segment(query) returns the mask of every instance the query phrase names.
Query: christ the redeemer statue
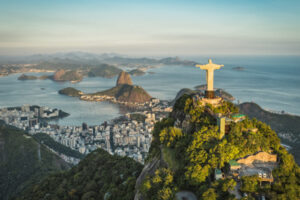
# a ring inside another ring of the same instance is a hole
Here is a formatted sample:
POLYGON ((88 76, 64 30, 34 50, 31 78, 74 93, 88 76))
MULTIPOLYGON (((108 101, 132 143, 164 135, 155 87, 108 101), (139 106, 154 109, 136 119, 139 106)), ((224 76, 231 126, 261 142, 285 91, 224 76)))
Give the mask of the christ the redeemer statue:
POLYGON ((214 98, 214 86, 213 88, 214 80, 214 70, 219 69, 225 65, 222 65, 214 64, 210 58, 208 61, 208 64, 204 65, 196 65, 196 67, 198 67, 203 70, 206 70, 206 76, 207 86, 207 90, 205 92, 205 96, 210 99, 214 98))

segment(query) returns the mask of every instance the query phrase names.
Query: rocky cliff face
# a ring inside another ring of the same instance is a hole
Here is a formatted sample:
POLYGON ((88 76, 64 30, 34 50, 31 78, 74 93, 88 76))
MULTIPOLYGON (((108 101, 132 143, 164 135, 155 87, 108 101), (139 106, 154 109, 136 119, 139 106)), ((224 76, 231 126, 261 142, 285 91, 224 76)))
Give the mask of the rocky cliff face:
POLYGON ((123 87, 122 85, 116 96, 117 100, 126 102, 137 103, 142 103, 150 101, 151 97, 143 88, 139 86, 125 85, 123 87))
POLYGON ((116 83, 117 87, 119 85, 125 84, 129 85, 133 85, 130 75, 130 74, 124 71, 122 71, 119 75, 118 79, 117 80, 117 85, 116 83))
POLYGON ((152 97, 141 87, 133 84, 129 73, 122 71, 119 75, 116 85, 119 89, 115 96, 119 101, 135 103, 142 103, 150 101, 150 100, 152 97))

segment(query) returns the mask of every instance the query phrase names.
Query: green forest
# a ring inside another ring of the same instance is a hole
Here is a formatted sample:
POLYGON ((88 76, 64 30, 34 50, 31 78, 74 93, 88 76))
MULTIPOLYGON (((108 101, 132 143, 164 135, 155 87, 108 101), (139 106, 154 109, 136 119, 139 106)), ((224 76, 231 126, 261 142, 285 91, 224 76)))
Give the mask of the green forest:
POLYGON ((50 174, 64 170, 69 169, 70 165, 51 152, 45 147, 41 145, 34 139, 30 137, 23 131, 13 127, 5 125, 3 121, 0 121, 0 191, 0 200, 4 200, 9 199, 21 192, 32 184, 38 182, 42 178, 50 174))
POLYGON ((240 191, 248 195, 243 199, 255 199, 261 194, 265 195, 267 199, 300 199, 300 171, 299 167, 295 162, 293 156, 287 152, 285 148, 280 145, 280 141, 275 132, 267 125, 255 119, 250 120, 249 118, 239 122, 230 124, 230 132, 222 139, 219 138, 217 123, 213 116, 219 113, 229 116, 238 112, 238 108, 231 103, 225 101, 221 107, 214 108, 210 105, 203 106, 197 102, 193 101, 192 96, 184 95, 175 103, 173 111, 169 117, 156 124, 153 134, 154 137, 147 162, 151 162, 152 159, 162 157, 167 164, 167 167, 161 167, 157 169, 153 175, 149 175, 144 181, 140 188, 141 192, 146 199, 165 200, 170 199, 174 199, 176 192, 185 190, 194 192, 199 199, 235 199, 235 196, 227 191, 234 188, 238 182, 232 178, 227 178, 218 180, 214 180, 214 169, 220 169, 224 172, 228 171, 228 165, 229 161, 253 154, 260 151, 272 152, 273 154, 277 154, 279 165, 272 173, 275 181, 270 185, 260 185, 259 180, 257 176, 242 177, 240 191), (174 121, 184 121, 181 126, 174 127, 174 121), (250 131, 256 129, 258 131, 250 131))
POLYGON ((66 199, 81 200, 94 200, 98 199, 113 200, 132 200, 134 197, 136 180, 142 170, 143 166, 132 159, 127 157, 122 157, 114 155, 113 156, 101 149, 97 149, 85 157, 79 164, 68 171, 51 175, 40 182, 33 185, 17 198, 17 200, 38 200, 42 199, 47 200, 62 200, 66 199))

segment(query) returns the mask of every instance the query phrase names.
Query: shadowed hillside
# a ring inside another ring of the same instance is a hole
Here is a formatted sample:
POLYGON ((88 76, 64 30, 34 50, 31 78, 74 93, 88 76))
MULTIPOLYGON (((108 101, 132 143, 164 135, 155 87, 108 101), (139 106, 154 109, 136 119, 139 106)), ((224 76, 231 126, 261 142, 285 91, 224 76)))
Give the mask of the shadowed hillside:
POLYGON ((113 156, 101 149, 97 149, 85 158, 76 166, 67 172, 51 175, 40 183, 34 185, 16 199, 21 200, 58 199, 90 200, 93 199, 120 200, 133 200, 135 190, 134 190, 136 179, 139 175, 142 169, 142 165, 127 157, 113 156))
POLYGON ((68 169, 70 166, 57 156, 28 136, 22 131, 5 125, 1 121, 0 128, 0 199, 3 200, 9 199, 11 197, 21 191, 29 185, 38 181, 42 178, 51 173, 56 172, 62 170, 68 169))
POLYGON ((272 129, 276 131, 278 135, 285 144, 287 144, 292 147, 291 151, 290 151, 294 156, 298 164, 299 162, 300 164, 300 150, 299 146, 300 140, 300 117, 298 116, 291 115, 287 114, 280 114, 274 113, 264 110, 258 105, 254 103, 243 103, 239 105, 240 112, 247 115, 251 118, 255 118, 270 125, 272 129))

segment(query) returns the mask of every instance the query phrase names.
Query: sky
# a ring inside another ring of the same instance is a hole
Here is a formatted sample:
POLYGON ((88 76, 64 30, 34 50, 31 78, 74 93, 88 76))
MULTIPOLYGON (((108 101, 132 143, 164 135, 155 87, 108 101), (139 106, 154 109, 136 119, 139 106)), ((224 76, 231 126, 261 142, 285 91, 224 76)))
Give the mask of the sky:
POLYGON ((49 1, 39 0, 0 0, 0 55, 24 55, 40 53, 48 53, 74 51, 84 51, 96 53, 116 53, 139 56, 155 56, 164 55, 181 56, 212 55, 300 55, 300 0, 204 0, 151 0, 144 1, 118 0, 53 0, 49 1))

